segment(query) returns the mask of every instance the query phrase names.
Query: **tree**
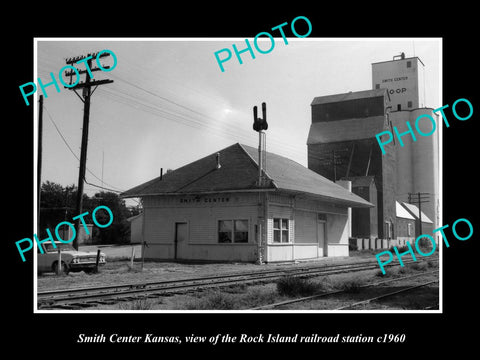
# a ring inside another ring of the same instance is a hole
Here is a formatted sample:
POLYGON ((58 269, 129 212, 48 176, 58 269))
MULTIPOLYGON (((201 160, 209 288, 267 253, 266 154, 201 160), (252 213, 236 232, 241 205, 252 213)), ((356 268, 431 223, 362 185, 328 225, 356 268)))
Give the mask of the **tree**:
MULTIPOLYGON (((93 224, 92 213, 94 209, 101 205, 107 206, 111 211, 113 215, 113 222, 108 227, 102 228, 100 227, 93 231, 92 237, 94 241, 105 244, 118 244, 130 242, 130 225, 126 219, 132 215, 130 210, 125 205, 125 201, 119 197, 116 193, 103 191, 95 194, 92 198, 83 193, 83 213, 88 212, 88 215, 84 217, 85 223, 89 224, 93 224)), ((46 181, 41 188, 40 221, 40 230, 41 228, 40 240, 47 237, 46 229, 49 228, 54 237, 54 230, 58 223, 65 221, 73 223, 72 218, 80 214, 75 213, 76 209, 75 204, 77 189, 73 184, 65 187, 54 182, 46 181)), ((98 210, 95 215, 97 222, 101 224, 105 224, 109 222, 109 216, 107 212, 102 210, 98 210)))
POLYGON ((41 239, 47 238, 46 227, 53 231, 57 224, 63 221, 69 221, 77 214, 74 214, 75 209, 76 187, 72 185, 64 187, 61 185, 47 180, 41 187, 40 214, 40 227, 41 231, 40 233, 41 239))
MULTIPOLYGON (((113 220, 112 224, 105 228, 99 228, 98 235, 101 243, 115 244, 128 243, 130 239, 130 224, 126 219, 130 216, 130 212, 125 205, 125 201, 118 196, 118 194, 111 192, 105 192, 103 191, 98 193, 92 198, 90 200, 92 211, 97 207, 101 205, 107 206, 113 212, 113 220)), ((96 214, 96 220, 101 224, 105 224, 109 222, 109 214, 105 211, 98 211, 96 214)))

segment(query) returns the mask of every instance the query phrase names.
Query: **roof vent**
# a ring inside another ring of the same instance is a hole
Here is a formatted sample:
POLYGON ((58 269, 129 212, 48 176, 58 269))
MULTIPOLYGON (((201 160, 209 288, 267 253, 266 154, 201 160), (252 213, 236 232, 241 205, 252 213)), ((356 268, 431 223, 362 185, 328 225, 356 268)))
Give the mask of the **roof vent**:
POLYGON ((220 153, 217 153, 216 156, 216 169, 220 169, 221 168, 220 159, 220 153))

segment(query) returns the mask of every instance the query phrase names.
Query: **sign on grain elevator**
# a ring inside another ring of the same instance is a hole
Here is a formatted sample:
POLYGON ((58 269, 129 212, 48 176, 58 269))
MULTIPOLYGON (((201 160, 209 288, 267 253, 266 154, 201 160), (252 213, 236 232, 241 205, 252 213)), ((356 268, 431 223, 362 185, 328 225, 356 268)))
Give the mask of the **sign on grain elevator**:
POLYGON ((372 85, 374 89, 387 89, 391 110, 392 111, 409 110, 425 106, 424 79, 424 65, 418 57, 405 58, 405 54, 397 55, 390 61, 372 63, 372 85))

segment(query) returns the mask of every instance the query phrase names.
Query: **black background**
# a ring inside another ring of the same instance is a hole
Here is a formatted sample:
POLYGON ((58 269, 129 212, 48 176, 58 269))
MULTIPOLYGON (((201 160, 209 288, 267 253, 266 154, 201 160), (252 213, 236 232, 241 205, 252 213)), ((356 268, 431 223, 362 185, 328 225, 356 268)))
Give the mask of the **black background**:
POLYGON ((288 347, 296 347, 300 356, 321 354, 324 349, 340 352, 367 349, 365 356, 386 356, 395 353, 405 356, 414 356, 406 348, 415 349, 415 357, 423 353, 428 355, 448 349, 466 351, 474 348, 478 324, 472 320, 476 310, 476 272, 475 259, 478 255, 478 235, 480 231, 478 216, 474 209, 478 199, 478 163, 476 150, 479 106, 476 84, 479 79, 474 30, 473 7, 456 2, 447 9, 433 6, 423 8, 417 3, 388 3, 350 6, 345 3, 337 9, 318 3, 296 9, 289 3, 251 7, 244 3, 223 3, 217 6, 201 4, 197 7, 184 3, 181 10, 160 3, 123 3, 106 4, 40 5, 36 8, 15 9, 15 4, 4 14, 2 63, 3 73, 9 79, 2 89, 3 105, 3 160, 2 169, 4 198, 2 256, 3 279, 8 279, 2 292, 3 314, 2 328, 7 332, 4 344, 9 349, 19 351, 33 350, 48 357, 54 347, 68 348, 73 354, 104 350, 109 354, 121 353, 127 349, 146 350, 157 358, 167 357, 167 352, 195 351, 198 357, 214 351, 227 356, 244 352, 257 357, 256 350, 280 353, 288 347), (311 37, 443 37, 443 104, 451 104, 459 98, 467 98, 474 106, 474 115, 467 122, 455 120, 449 108, 450 129, 444 127, 443 150, 443 224, 451 224, 459 218, 468 218, 475 228, 473 237, 463 242, 454 239, 449 230, 450 248, 444 248, 443 266, 444 282, 443 292, 444 314, 149 314, 33 314, 33 260, 31 255, 22 263, 14 242, 33 235, 33 106, 27 107, 18 89, 19 85, 33 81, 33 37, 253 37, 258 33, 285 22, 290 22, 299 15, 308 17, 313 27, 311 37), (384 334, 407 334, 405 344, 263 344, 247 346, 243 344, 221 344, 213 346, 208 343, 191 345, 137 344, 76 344, 78 333, 99 334, 143 335, 148 332, 158 335, 182 336, 193 334, 206 337, 228 333, 232 335, 268 333, 333 336, 337 334, 380 336, 384 334))

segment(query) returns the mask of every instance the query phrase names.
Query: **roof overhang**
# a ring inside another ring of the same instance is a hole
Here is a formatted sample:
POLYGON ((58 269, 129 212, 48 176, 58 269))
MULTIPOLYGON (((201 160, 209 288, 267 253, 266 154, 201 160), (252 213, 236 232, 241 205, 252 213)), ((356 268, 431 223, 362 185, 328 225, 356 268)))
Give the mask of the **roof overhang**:
POLYGON ((263 188, 261 189, 225 190, 221 191, 193 192, 169 193, 152 193, 146 194, 124 195, 119 195, 123 198, 147 197, 158 196, 182 196, 205 195, 235 193, 258 193, 279 192, 307 199, 322 201, 343 207, 362 208, 371 208, 375 205, 363 199, 359 201, 354 200, 352 201, 331 196, 291 190, 272 188, 263 188))
POLYGON ((162 196, 174 196, 209 195, 215 194, 236 193, 244 193, 273 192, 278 189, 272 188, 263 188, 261 189, 240 189, 211 191, 195 192, 177 192, 155 193, 148 193, 142 194, 144 193, 132 194, 120 194, 120 198, 134 198, 139 197, 162 196))
POLYGON ((285 193, 296 196, 302 198, 315 200, 319 201, 323 201, 329 203, 344 207, 361 208, 370 208, 375 206, 375 205, 359 197, 360 201, 354 200, 348 200, 326 195, 316 194, 307 192, 303 192, 291 190, 280 189, 279 191, 285 193))

